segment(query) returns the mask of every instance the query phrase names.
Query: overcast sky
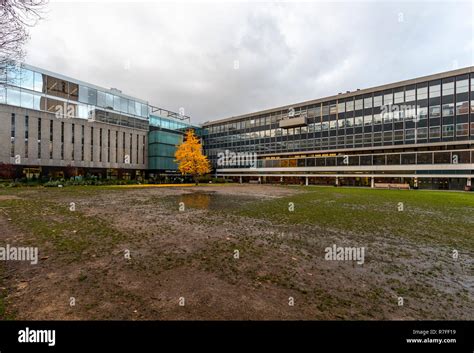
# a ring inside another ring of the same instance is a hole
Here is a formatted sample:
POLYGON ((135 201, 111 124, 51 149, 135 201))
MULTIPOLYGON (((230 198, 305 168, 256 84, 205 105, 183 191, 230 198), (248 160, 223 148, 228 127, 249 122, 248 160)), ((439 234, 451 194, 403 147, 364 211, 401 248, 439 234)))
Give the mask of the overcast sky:
POLYGON ((182 106, 195 123, 223 118, 354 90, 472 65, 474 56, 473 2, 414 2, 408 1, 380 3, 370 2, 342 2, 260 3, 234 2, 181 3, 121 2, 50 2, 45 20, 31 30, 31 39, 27 46, 27 63, 108 88, 115 87, 127 94, 147 100, 154 105, 176 111, 182 106))

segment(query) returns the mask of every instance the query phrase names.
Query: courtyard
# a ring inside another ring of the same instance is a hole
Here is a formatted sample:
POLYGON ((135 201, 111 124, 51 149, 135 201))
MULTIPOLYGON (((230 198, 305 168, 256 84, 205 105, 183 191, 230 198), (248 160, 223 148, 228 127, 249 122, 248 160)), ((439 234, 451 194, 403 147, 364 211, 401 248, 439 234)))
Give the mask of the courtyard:
POLYGON ((223 184, 173 187, 81 186, 58 188, 34 187, 0 188, 0 246, 38 247, 38 264, 27 261, 0 261, 0 318, 27 320, 123 320, 167 320, 171 319, 252 320, 288 319, 319 320, 379 319, 384 320, 465 320, 474 318, 474 197, 470 193, 415 190, 378 190, 359 188, 223 184), (334 258, 332 262, 325 256, 328 248, 363 249, 364 259, 334 258))

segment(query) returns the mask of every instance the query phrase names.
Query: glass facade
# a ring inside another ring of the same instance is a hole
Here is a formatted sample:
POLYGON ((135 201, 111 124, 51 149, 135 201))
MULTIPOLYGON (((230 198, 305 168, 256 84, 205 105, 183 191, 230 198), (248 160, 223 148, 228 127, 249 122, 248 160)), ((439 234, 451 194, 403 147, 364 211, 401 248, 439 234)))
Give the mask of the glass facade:
POLYGON ((200 135, 202 129, 185 121, 179 120, 169 117, 164 117, 156 115, 150 115, 150 130, 148 134, 148 168, 152 170, 173 171, 177 170, 177 166, 174 155, 177 147, 183 140, 184 133, 189 129, 193 129, 198 136, 200 135))
POLYGON ((356 91, 351 95, 311 104, 302 105, 291 108, 291 117, 288 109, 275 110, 264 114, 256 113, 247 117, 206 124, 203 131, 206 151, 215 164, 217 153, 226 150, 231 150, 243 152, 255 152, 260 155, 310 151, 339 150, 370 148, 381 146, 401 147, 406 145, 470 140, 474 140, 474 74, 471 73, 407 85, 361 94, 356 91), (285 128, 280 126, 280 121, 304 116, 305 122, 304 126, 285 128))
POLYGON ((9 66, 6 71, 7 83, 0 88, 0 103, 31 109, 49 112, 68 118, 91 119, 117 125, 137 128, 147 130, 149 113, 148 103, 127 97, 114 90, 103 90, 83 83, 75 82, 70 79, 64 79, 29 67, 9 66))

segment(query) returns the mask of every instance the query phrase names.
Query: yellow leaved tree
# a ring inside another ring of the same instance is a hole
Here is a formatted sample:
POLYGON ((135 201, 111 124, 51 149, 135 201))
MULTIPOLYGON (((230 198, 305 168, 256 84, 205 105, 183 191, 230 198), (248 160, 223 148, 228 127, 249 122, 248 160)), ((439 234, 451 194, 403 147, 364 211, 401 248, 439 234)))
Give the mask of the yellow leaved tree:
POLYGON ((202 148, 199 138, 194 134, 194 130, 191 129, 186 132, 184 141, 178 147, 175 153, 176 162, 178 163, 178 170, 184 175, 191 175, 197 186, 198 182, 198 177, 211 171, 210 163, 207 158, 202 152, 202 148))

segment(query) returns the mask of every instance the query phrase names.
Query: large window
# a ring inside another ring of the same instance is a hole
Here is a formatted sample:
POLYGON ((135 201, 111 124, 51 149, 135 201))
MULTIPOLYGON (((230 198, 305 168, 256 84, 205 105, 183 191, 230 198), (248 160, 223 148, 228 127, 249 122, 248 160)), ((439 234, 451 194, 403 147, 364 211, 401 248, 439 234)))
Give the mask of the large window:
POLYGON ((429 98, 433 98, 440 97, 440 82, 438 81, 433 81, 435 82, 430 82, 429 91, 429 98))
POLYGON ((47 94, 66 99, 68 98, 69 87, 68 86, 68 82, 54 77, 48 76, 47 79, 47 94))
MULTIPOLYGON (((92 105, 97 105, 97 90, 86 86, 80 85, 79 88, 79 100, 80 102, 92 105)), ((49 79, 48 81, 48 86, 49 84, 49 79)))

